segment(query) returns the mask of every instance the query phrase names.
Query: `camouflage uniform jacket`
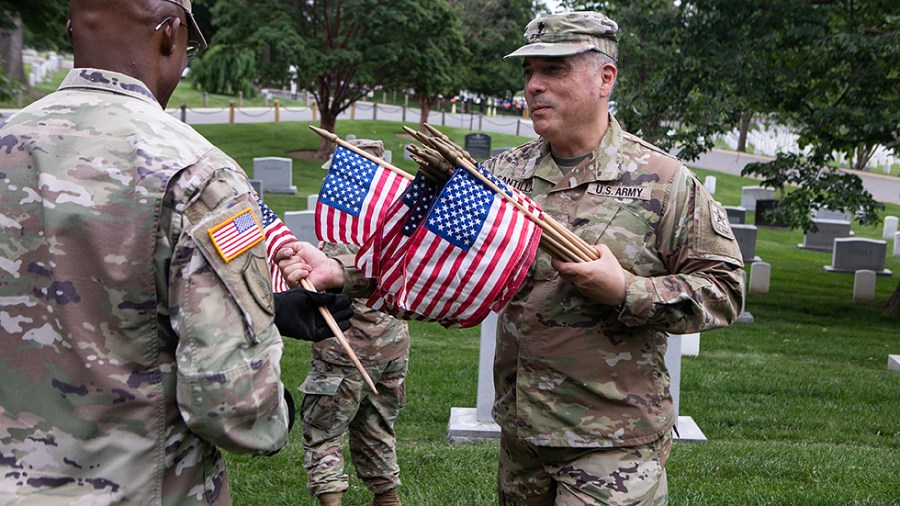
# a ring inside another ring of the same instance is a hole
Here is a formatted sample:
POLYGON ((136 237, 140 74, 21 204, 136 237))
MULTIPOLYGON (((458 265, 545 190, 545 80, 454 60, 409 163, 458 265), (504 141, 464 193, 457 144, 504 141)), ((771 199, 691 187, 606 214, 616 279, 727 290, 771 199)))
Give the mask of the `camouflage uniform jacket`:
POLYGON ((259 223, 259 211, 246 176, 237 164, 188 126, 167 115, 144 84, 125 75, 91 69, 73 69, 56 92, 14 115, 0 127, 0 271, 0 309, 3 331, 0 392, 0 503, 185 505, 192 504, 231 504, 223 459, 217 447, 240 453, 268 453, 287 442, 287 414, 279 363, 284 346, 273 322, 274 307, 263 241, 226 263, 215 248, 209 231, 248 209, 259 223))
MULTIPOLYGON (((351 327, 344 333, 363 366, 368 366, 381 364, 408 355, 409 343, 408 324, 404 321, 368 307, 362 299, 353 299, 352 306, 354 314, 351 320, 351 327)), ((332 338, 313 344, 313 358, 334 364, 349 366, 353 365, 336 338, 332 338)), ((357 246, 330 243, 326 243, 322 249, 325 253, 353 271, 357 246)))
POLYGON ((591 244, 605 243, 626 271, 627 296, 621 309, 593 302, 557 275, 547 254, 541 250, 521 290, 500 315, 495 360, 495 419, 502 428, 523 440, 540 446, 587 447, 631 446, 655 441, 673 426, 674 418, 668 373, 664 363, 668 333, 689 333, 728 325, 736 318, 742 302, 742 258, 723 209, 715 202, 694 175, 679 162, 657 148, 625 132, 610 115, 610 126, 597 149, 564 176, 550 155, 548 143, 540 138, 485 162, 494 173, 540 202, 544 211, 591 244))

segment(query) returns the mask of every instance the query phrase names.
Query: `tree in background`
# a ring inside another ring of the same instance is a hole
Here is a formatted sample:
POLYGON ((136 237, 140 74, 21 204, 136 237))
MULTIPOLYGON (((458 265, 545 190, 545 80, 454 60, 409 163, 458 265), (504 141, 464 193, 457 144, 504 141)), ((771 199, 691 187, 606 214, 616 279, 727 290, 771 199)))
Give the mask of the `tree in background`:
POLYGON ((10 98, 16 96, 22 87, 29 87, 22 56, 22 51, 27 40, 30 46, 51 49, 57 49, 66 45, 63 33, 68 10, 68 0, 0 0, 0 59, 2 63, 0 70, 0 97, 10 98))
POLYGON ((462 86, 468 91, 485 96, 497 96, 511 98, 523 88, 521 61, 517 59, 507 61, 502 58, 522 45, 525 26, 534 16, 536 11, 543 9, 543 5, 534 5, 533 0, 450 0, 450 4, 458 11, 461 18, 466 47, 471 55, 459 69, 462 86))
POLYGON ((394 33, 395 62, 391 79, 382 81, 383 86, 403 89, 412 88, 420 109, 419 129, 423 130, 433 104, 439 95, 453 94, 463 84, 464 64, 470 57, 460 25, 458 10, 454 9, 444 0, 430 0, 429 5, 419 4, 417 8, 403 13, 403 28, 394 33))

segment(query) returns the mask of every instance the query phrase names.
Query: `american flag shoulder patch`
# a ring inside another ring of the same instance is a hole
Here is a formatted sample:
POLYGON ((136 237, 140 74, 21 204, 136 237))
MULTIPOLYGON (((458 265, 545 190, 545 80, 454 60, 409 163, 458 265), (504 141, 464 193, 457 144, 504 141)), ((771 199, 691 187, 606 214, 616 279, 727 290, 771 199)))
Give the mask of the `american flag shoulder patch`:
POLYGON ((242 254, 258 243, 264 240, 263 230, 250 208, 247 208, 216 225, 208 230, 212 242, 217 251, 225 262, 229 262, 242 254))

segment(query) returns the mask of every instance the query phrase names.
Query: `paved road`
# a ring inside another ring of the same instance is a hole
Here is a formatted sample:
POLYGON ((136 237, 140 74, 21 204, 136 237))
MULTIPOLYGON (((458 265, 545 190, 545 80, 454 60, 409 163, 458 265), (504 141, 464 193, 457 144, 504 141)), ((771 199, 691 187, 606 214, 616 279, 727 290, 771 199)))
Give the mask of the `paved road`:
MULTIPOLYGON (((474 114, 446 113, 432 111, 428 122, 437 126, 448 126, 531 137, 535 135, 530 121, 510 116, 500 116, 486 117, 474 114)), ((419 108, 404 109, 398 106, 380 105, 376 108, 370 102, 359 102, 354 110, 347 109, 338 119, 379 120, 403 122, 412 125, 418 122, 419 108)), ((768 158, 724 150, 714 149, 688 164, 700 168, 738 175, 747 163, 768 158)), ((900 178, 874 173, 853 171, 862 179, 864 186, 878 201, 900 204, 900 178)), ((230 122, 232 113, 228 108, 209 108, 201 109, 187 108, 183 111, 178 107, 168 109, 169 113, 178 118, 183 117, 190 124, 218 124, 230 122)), ((276 121, 274 107, 262 108, 235 108, 233 121, 240 123, 259 123, 276 121)), ((313 121, 313 111, 308 107, 279 107, 279 121, 313 121)), ((5 116, 12 111, 0 109, 0 115, 5 116)))

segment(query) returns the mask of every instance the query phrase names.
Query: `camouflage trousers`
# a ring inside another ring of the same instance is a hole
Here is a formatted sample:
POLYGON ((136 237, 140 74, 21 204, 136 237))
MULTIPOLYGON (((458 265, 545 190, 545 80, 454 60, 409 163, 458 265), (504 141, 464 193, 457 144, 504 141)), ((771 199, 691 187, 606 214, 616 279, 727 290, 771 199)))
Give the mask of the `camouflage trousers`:
POLYGON ((309 493, 314 496, 347 490, 350 477, 344 472, 343 435, 348 434, 350 455, 357 475, 372 493, 381 493, 400 486, 394 425, 400 411, 405 406, 405 379, 409 359, 405 356, 384 363, 365 368, 378 389, 378 395, 373 394, 365 384, 359 372, 352 366, 337 365, 314 359, 307 377, 300 389, 304 394, 301 410, 303 423, 304 449, 304 465, 307 471, 309 493))
POLYGON ((503 430, 501 437, 498 479, 499 505, 504 506, 557 506, 608 505, 658 506, 667 504, 668 492, 665 465, 672 443, 670 434, 650 444, 633 447, 611 448, 586 448, 540 447, 519 441, 512 435, 503 430))

